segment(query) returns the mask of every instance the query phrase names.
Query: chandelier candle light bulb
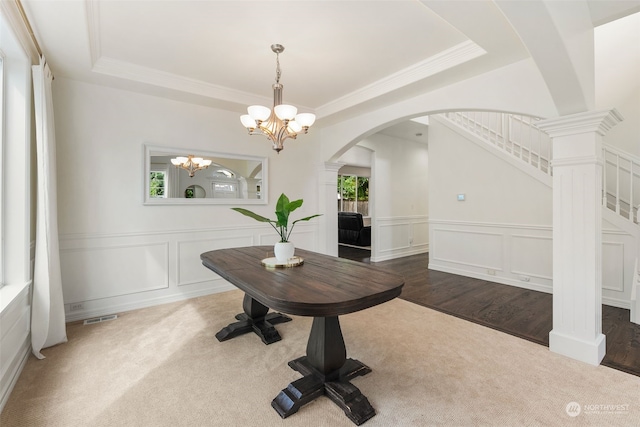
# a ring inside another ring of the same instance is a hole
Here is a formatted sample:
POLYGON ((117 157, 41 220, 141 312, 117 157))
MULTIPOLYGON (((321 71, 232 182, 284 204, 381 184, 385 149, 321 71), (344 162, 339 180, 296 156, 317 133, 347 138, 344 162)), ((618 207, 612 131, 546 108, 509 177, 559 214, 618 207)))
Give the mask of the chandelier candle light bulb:
POLYGON ((314 114, 308 113, 304 113, 298 114, 295 106, 282 103, 282 93, 283 85, 279 83, 281 74, 279 59, 279 54, 284 51, 284 47, 279 44, 274 44, 270 47, 276 55, 276 83, 272 84, 273 92, 273 109, 258 105, 249 106, 247 110, 248 114, 240 116, 241 124, 248 130, 250 135, 262 134, 272 141, 273 149, 279 153, 284 147, 283 143, 287 138, 296 139, 298 133, 302 132, 307 133, 310 126, 312 126, 316 118, 314 114))

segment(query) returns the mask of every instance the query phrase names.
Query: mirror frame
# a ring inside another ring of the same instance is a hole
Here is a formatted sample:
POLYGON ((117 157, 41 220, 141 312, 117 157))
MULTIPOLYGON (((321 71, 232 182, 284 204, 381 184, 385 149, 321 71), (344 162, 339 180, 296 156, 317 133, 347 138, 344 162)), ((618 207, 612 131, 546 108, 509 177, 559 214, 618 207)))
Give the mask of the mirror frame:
POLYGON ((268 204, 268 158, 264 157, 198 150, 194 150, 187 148, 180 148, 143 144, 143 204, 146 205, 255 205, 264 205, 268 204), (244 160, 260 162, 262 165, 262 182, 260 192, 262 197, 260 199, 202 198, 149 198, 150 188, 149 176, 151 171, 151 155, 161 155, 156 153, 173 156, 190 154, 205 157, 226 158, 236 160, 244 160))

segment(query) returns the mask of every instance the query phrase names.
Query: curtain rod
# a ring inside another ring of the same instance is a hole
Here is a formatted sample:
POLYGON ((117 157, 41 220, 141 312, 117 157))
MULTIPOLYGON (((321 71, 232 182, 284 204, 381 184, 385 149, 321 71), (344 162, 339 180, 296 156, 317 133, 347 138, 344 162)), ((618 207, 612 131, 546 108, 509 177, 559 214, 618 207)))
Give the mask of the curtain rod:
POLYGON ((34 45, 41 58, 42 56, 42 51, 31 26, 22 4, 20 0, 14 0, 16 4, 22 19, 34 45))

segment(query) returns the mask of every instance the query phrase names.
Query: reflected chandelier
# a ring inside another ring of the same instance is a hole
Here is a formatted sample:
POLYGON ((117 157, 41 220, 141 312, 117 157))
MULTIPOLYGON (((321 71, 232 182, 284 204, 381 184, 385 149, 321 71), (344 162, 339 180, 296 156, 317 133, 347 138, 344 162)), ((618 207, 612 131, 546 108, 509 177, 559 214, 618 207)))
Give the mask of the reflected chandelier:
POLYGON ((284 51, 284 47, 279 44, 274 44, 270 47, 276 55, 276 82, 272 85, 273 91, 273 110, 263 106, 257 105, 249 106, 247 110, 249 114, 240 116, 241 122, 247 129, 250 135, 262 134, 272 141, 273 149, 279 153, 284 148, 283 143, 287 138, 296 139, 298 133, 302 131, 306 134, 310 126, 314 123, 316 118, 314 114, 308 113, 297 114, 297 108, 291 105, 282 104, 282 93, 283 85, 279 83, 281 74, 279 59, 279 54, 284 51))
POLYGON ((201 157, 195 157, 192 155, 188 155, 188 157, 181 156, 171 159, 171 163, 177 167, 187 170, 189 174, 189 177, 193 177, 196 171, 206 169, 213 161, 208 159, 204 159, 201 157))

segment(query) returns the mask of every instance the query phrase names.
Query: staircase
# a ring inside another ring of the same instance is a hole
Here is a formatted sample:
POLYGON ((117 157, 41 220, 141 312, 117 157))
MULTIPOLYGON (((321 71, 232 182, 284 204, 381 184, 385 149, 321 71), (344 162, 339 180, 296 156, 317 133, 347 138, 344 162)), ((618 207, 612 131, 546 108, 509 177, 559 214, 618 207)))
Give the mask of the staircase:
MULTIPOLYGON (((475 112, 450 112, 439 115, 464 132, 470 133, 490 146, 503 157, 507 156, 510 161, 519 165, 522 170, 550 185, 553 169, 551 165, 552 153, 551 138, 536 126, 537 118, 512 114, 482 111, 475 112)), ((603 175, 602 196, 603 218, 636 238, 637 245, 634 274, 631 284, 631 321, 640 325, 640 159, 608 144, 603 144, 603 175)))

